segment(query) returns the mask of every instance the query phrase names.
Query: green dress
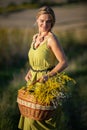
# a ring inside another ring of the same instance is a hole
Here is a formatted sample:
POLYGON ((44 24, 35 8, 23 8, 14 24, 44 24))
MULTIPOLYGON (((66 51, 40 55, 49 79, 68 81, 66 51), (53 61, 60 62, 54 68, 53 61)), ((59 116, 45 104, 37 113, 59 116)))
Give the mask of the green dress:
MULTIPOLYGON (((56 58, 51 50, 51 48, 50 50, 47 46, 47 40, 45 40, 43 44, 36 49, 35 50, 32 43, 31 46, 31 47, 28 54, 29 58, 29 63, 35 71, 36 70, 45 70, 54 66, 55 66, 56 62, 56 58)), ((18 127, 19 128, 23 130, 58 130, 61 116, 61 107, 59 106, 55 113, 53 117, 48 120, 41 120, 43 121, 34 120, 30 118, 24 117, 21 115, 18 127)), ((28 85, 32 82, 36 80, 40 77, 48 72, 49 71, 42 71, 38 72, 34 71, 31 69, 32 78, 30 83, 30 81, 27 83, 28 85)))

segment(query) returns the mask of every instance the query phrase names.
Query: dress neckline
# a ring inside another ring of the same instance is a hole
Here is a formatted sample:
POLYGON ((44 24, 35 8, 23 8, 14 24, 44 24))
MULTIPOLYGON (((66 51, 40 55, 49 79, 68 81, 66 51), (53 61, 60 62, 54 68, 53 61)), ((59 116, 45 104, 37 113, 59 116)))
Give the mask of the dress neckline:
POLYGON ((36 48, 34 47, 35 43, 35 39, 38 35, 37 33, 36 35, 32 44, 33 44, 33 49, 36 50, 43 45, 44 45, 44 44, 46 41, 48 37, 47 35, 46 39, 43 40, 36 48))
POLYGON ((32 44, 34 50, 36 50, 45 44, 45 43, 47 39, 46 39, 42 42, 41 43, 37 48, 34 47, 34 43, 33 42, 33 46, 32 44))
MULTIPOLYGON (((39 33, 35 34, 33 40, 32 45, 34 50, 36 50, 43 45, 44 45, 44 44, 48 39, 50 36, 51 35, 46 36, 46 38, 39 44, 40 45, 35 48, 34 46, 35 44, 35 39, 37 38, 38 34, 39 33)), ((54 35, 52 31, 51 33, 54 35)))

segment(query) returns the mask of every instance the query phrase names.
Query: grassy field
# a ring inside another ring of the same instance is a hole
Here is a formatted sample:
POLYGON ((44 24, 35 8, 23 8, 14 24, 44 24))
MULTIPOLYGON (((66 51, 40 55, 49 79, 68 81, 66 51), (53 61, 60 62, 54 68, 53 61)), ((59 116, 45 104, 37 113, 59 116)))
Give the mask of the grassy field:
MULTIPOLYGON (((29 68, 28 62, 28 58, 27 54, 30 47, 30 45, 34 31, 35 30, 22 29, 18 29, 14 28, 10 29, 6 28, 0 28, 0 79, 0 130, 18 130, 18 128, 17 127, 20 115, 16 101, 17 95, 17 91, 22 85, 26 84, 24 78, 29 68)), ((56 28, 54 31, 58 37, 63 47, 68 59, 69 65, 69 66, 66 70, 67 73, 77 81, 77 86, 76 84, 75 89, 71 98, 64 104, 62 112, 61 124, 60 125, 60 130, 86 130, 87 128, 87 77, 87 48, 87 38, 86 36, 87 32, 87 28, 82 28, 84 29, 70 31, 70 30, 63 32, 59 32, 56 28)))

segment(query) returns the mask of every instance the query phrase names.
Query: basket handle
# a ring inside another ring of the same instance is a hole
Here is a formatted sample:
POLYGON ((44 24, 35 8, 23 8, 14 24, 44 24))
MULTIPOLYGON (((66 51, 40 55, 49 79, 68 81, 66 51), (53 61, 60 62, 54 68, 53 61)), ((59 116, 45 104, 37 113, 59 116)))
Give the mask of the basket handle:
POLYGON ((39 79, 35 81, 30 84, 29 86, 36 84, 38 81, 39 83, 39 79))
MULTIPOLYGON (((29 86, 31 86, 37 83, 38 81, 39 83, 39 79, 35 81, 30 84, 29 86)), ((31 92, 33 92, 33 90, 28 90, 31 92)))

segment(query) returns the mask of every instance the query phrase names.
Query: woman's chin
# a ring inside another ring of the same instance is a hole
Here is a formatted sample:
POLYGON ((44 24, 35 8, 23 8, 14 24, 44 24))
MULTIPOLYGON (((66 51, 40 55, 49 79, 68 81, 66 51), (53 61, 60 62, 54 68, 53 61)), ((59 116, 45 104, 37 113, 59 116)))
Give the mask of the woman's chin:
POLYGON ((46 28, 41 29, 42 32, 48 32, 48 29, 46 28))

